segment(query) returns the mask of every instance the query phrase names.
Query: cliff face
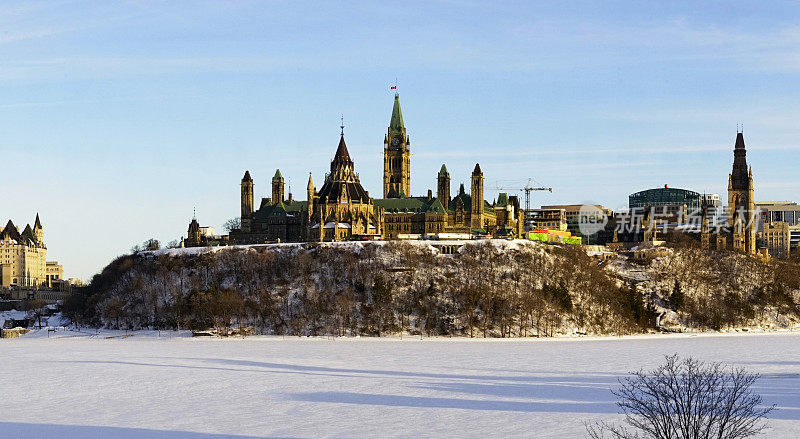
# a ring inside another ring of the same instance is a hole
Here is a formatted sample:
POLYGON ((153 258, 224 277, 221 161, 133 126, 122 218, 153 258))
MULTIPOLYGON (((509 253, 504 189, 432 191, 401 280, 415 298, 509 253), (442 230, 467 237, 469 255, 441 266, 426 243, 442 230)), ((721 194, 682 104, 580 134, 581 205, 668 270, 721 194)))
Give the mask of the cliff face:
POLYGON ((241 326, 260 333, 308 335, 370 335, 411 334, 503 337, 633 333, 654 330, 657 322, 672 330, 718 329, 759 324, 768 320, 773 327, 793 325, 797 320, 797 279, 781 274, 779 268, 742 255, 714 256, 694 250, 671 251, 646 265, 633 264, 623 259, 604 264, 587 256, 578 246, 555 247, 526 241, 477 241, 466 244, 454 255, 444 255, 423 242, 403 243, 336 243, 321 245, 279 245, 147 252, 119 258, 65 304, 65 314, 78 323, 127 328, 217 328, 222 331, 241 326), (681 305, 675 307, 679 295, 673 295, 677 279, 681 305))

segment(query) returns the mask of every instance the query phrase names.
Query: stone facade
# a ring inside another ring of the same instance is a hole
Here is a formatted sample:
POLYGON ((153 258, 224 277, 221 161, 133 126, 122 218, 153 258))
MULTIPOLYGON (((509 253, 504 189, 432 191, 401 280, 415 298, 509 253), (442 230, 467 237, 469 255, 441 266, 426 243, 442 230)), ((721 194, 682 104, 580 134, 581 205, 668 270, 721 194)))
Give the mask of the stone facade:
POLYGON ((27 225, 21 233, 10 219, 4 228, 0 229, 0 287, 5 288, 13 287, 26 288, 52 288, 54 284, 61 280, 63 276, 63 267, 56 262, 46 262, 47 247, 44 243, 44 233, 42 225, 37 213, 34 226, 27 225))
POLYGON ((790 257, 790 227, 787 222, 779 221, 764 224, 763 229, 760 235, 769 252, 770 256, 783 259, 790 257))
POLYGON ((729 175, 728 186, 728 205, 726 211, 726 231, 719 230, 721 224, 711 224, 711 219, 719 220, 711 214, 712 206, 707 202, 702 203, 701 246, 705 249, 714 248, 718 250, 732 249, 744 253, 757 254, 757 212, 755 207, 752 169, 748 167, 746 159, 746 150, 743 135, 740 131, 736 138, 734 150, 734 159, 732 171, 729 175))
POLYGON ((384 198, 403 198, 411 195, 410 184, 411 177, 410 168, 410 141, 405 128, 399 101, 399 95, 395 94, 394 104, 389 126, 384 141, 384 159, 383 192, 384 198))
MULTIPOLYGON (((336 152, 320 189, 316 190, 311 174, 308 180, 306 201, 294 201, 291 194, 284 200, 284 180, 279 170, 272 179, 271 198, 262 198, 259 210, 254 210, 254 182, 247 170, 241 182, 241 226, 230 231, 230 242, 241 244, 284 242, 331 241, 380 238, 395 239, 408 235, 434 235, 446 233, 518 236, 522 234, 524 219, 518 197, 502 194, 491 204, 484 200, 484 175, 477 163, 472 173, 470 190, 467 194, 462 184, 456 196, 451 197, 450 176, 444 164, 437 175, 436 198, 430 189, 426 196, 411 197, 410 142, 403 120, 398 96, 396 93, 389 125, 384 140, 383 199, 372 199, 362 185, 346 146, 343 129, 336 152)), ((193 230, 190 225, 190 239, 193 230)))
POLYGON ((729 227, 732 233, 732 249, 751 254, 756 254, 756 244, 757 228, 752 169, 747 166, 745 145, 742 133, 737 133, 734 154, 734 160, 732 172, 729 176, 728 195, 728 209, 729 227))

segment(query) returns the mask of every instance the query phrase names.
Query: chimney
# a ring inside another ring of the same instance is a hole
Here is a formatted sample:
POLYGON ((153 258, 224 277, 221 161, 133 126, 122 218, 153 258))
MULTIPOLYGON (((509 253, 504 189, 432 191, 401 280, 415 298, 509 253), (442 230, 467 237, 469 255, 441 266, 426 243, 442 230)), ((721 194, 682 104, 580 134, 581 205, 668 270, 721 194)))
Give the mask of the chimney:
POLYGON ((430 189, 428 189, 427 194, 427 200, 430 201, 432 200, 432 190, 430 189))
POLYGON ((288 204, 291 204, 293 199, 293 197, 291 191, 288 195, 288 204))

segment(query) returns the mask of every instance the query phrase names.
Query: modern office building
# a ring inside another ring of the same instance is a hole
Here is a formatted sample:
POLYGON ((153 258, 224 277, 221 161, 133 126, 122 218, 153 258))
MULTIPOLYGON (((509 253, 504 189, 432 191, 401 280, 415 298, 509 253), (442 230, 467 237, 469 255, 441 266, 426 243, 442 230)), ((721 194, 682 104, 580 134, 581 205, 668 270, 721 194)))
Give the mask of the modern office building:
POLYGON ((786 222, 790 226, 794 226, 800 224, 800 206, 796 202, 786 201, 776 201, 774 202, 756 202, 755 205, 759 213, 759 217, 761 224, 771 223, 778 221, 786 222))
POLYGON ((772 257, 781 258, 788 258, 790 254, 790 233, 789 226, 786 222, 780 221, 775 221, 763 225, 763 231, 759 233, 760 237, 763 241, 772 257))
POLYGON ((629 209, 632 211, 651 211, 657 214, 662 214, 676 217, 682 214, 687 215, 693 212, 699 212, 702 202, 702 197, 700 193, 684 189, 672 188, 666 185, 662 188, 657 188, 640 191, 629 196, 629 209))

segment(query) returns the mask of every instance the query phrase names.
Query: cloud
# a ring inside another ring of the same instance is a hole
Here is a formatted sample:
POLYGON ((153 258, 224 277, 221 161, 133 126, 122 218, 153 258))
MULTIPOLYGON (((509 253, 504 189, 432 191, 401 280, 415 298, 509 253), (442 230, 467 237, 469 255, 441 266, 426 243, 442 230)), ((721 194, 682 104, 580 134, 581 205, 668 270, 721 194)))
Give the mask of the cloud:
POLYGON ((549 45, 553 47, 582 52, 586 57, 583 62, 590 58, 592 65, 622 64, 626 58, 636 63, 641 62, 643 54, 664 61, 728 61, 736 63, 744 70, 767 71, 800 72, 800 26, 795 25, 755 32, 748 29, 715 26, 705 23, 701 26, 689 24, 686 20, 677 19, 661 23, 646 22, 636 25, 616 23, 612 24, 588 20, 551 20, 547 19, 531 24, 522 24, 512 27, 508 33, 513 37, 521 38, 537 45, 549 45))

